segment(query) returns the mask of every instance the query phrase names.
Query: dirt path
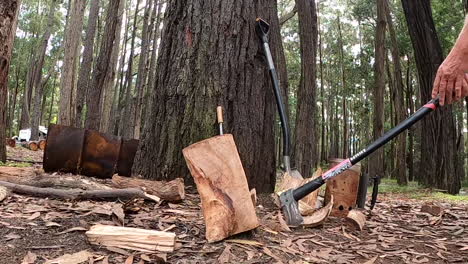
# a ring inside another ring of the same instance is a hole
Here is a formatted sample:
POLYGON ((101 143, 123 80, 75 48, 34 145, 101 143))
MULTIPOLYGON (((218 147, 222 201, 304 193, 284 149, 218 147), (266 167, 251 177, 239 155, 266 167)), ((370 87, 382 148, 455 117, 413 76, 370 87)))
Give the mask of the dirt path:
MULTIPOLYGON (((157 204, 140 201, 136 204, 121 204, 117 202, 69 202, 13 195, 0 204, 0 247, 1 263, 20 263, 29 251, 37 256, 36 264, 69 253, 73 253, 86 249, 93 253, 96 260, 107 256, 110 263, 124 263, 128 255, 135 254, 135 264, 140 258, 139 253, 111 250, 90 245, 87 241, 84 232, 89 226, 97 223, 118 225, 118 221, 112 214, 112 207, 122 205, 126 213, 124 226, 146 228, 157 230, 169 229, 177 234, 178 239, 177 248, 173 253, 148 256, 156 263, 155 259, 166 258, 168 263, 352 263, 468 263, 468 204, 439 204, 446 209, 442 217, 436 217, 419 211, 423 202, 394 195, 382 195, 378 206, 368 218, 367 224, 363 232, 350 231, 338 218, 330 217, 322 228, 296 229, 287 233, 277 220, 277 211, 267 197, 262 197, 256 211, 264 224, 256 230, 232 238, 237 240, 209 244, 204 238, 204 226, 198 198, 193 189, 189 188, 186 200, 179 204, 157 204)), ((89 263, 104 263, 98 261, 89 263)))

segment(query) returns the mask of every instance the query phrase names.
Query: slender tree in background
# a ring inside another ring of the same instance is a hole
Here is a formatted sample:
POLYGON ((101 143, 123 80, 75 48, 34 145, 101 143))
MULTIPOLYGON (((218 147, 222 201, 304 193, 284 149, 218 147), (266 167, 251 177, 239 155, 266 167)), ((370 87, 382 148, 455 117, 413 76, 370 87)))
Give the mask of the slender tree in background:
MULTIPOLYGON (((405 103, 403 80, 400 56, 400 50, 398 44, 395 30, 393 24, 390 7, 387 0, 385 0, 385 5, 386 17, 391 43, 391 51, 393 64, 394 88, 394 102, 396 117, 395 123, 397 124, 406 119, 407 106, 406 108, 405 103)), ((396 142, 396 176, 398 184, 403 185, 407 185, 408 181, 406 170, 406 142, 407 132, 405 131, 398 136, 396 142)))
POLYGON ((73 95, 76 85, 76 75, 79 55, 79 51, 81 36, 83 25, 83 19, 85 8, 86 0, 69 0, 72 2, 70 6, 70 11, 68 14, 67 27, 65 31, 64 48, 64 56, 60 84, 60 94, 59 117, 58 124, 65 125, 74 125, 74 103, 73 95))
POLYGON ((271 83, 264 56, 258 56, 264 53, 255 32, 255 17, 260 16, 269 21, 278 19, 275 1, 255 1, 251 0, 229 1, 206 0, 202 7, 200 1, 188 0, 176 0, 167 3, 165 25, 161 40, 161 47, 155 86, 151 93, 151 106, 147 109, 146 122, 133 167, 133 172, 154 179, 170 179, 183 176, 188 182, 193 182, 187 169, 181 150, 188 145, 217 134, 215 115, 216 105, 222 105, 225 109, 226 123, 230 125, 228 129, 234 136, 250 186, 256 188, 258 192, 272 192, 275 185, 274 137, 273 132, 275 107, 271 83), (194 14, 191 10, 198 10, 194 14))
MULTIPOLYGON (((377 6, 377 20, 375 44, 375 62, 374 66, 375 76, 375 82, 373 92, 373 102, 374 106, 373 117, 373 136, 374 140, 383 135, 384 131, 384 102, 385 80, 385 35, 386 25, 385 6, 386 8, 385 0, 377 0, 376 4, 377 6)), ((380 178, 384 176, 384 155, 383 148, 379 148, 370 158, 369 165, 369 172, 371 177, 376 177, 380 178)))
POLYGON ((100 0, 91 0, 90 9, 86 29, 86 33, 84 43, 84 48, 82 57, 82 61, 79 72, 77 84, 76 101, 76 106, 75 127, 82 127, 83 119, 83 110, 90 80, 90 76, 92 68, 93 60, 95 39, 97 22, 99 14, 100 6, 100 0))
POLYGON ((32 101, 31 135, 30 140, 37 140, 39 137, 39 128, 42 111, 41 112, 41 107, 43 95, 44 86, 42 82, 42 74, 44 63, 45 55, 54 22, 54 17, 56 6, 57 5, 56 0, 51 0, 45 30, 43 35, 39 42, 36 53, 38 56, 35 62, 35 70, 33 76, 33 83, 34 97, 32 98, 33 102, 32 101))
MULTIPOLYGON (((461 187, 460 177, 457 173, 457 166, 460 166, 457 152, 456 139, 456 128, 452 108, 449 104, 436 111, 422 121, 421 150, 420 182, 424 185, 446 190, 452 194, 457 194, 461 187)), ((430 101, 434 78, 439 66, 443 61, 443 54, 432 16, 431 6, 431 2, 427 0, 402 0, 402 3, 415 56, 416 64, 418 72, 421 101, 425 102, 430 101)))
POLYGON ((342 23, 339 14, 337 19, 338 29, 338 38, 340 49, 340 58, 341 80, 341 84, 342 110, 343 132, 343 143, 341 153, 341 157, 345 158, 348 156, 349 146, 348 141, 349 135, 348 122, 348 113, 347 102, 346 102, 348 94, 347 93, 347 86, 345 68, 344 51, 344 47, 342 29, 342 23))
POLYGON ((12 52, 18 18, 18 14, 21 3, 19 0, 2 0, 0 3, 0 139, 0 161, 6 162, 6 148, 5 144, 6 132, 7 103, 8 91, 8 77, 12 52))
POLYGON ((110 1, 106 13, 104 32, 100 45, 99 54, 96 61, 96 64, 88 93, 87 105, 88 107, 86 115, 85 127, 89 129, 99 130, 101 119, 101 109, 100 105, 102 94, 105 84, 107 78, 106 77, 108 73, 111 69, 110 64, 114 45, 119 45, 115 41, 117 28, 119 23, 119 8, 122 1, 110 1))
POLYGON ((295 143, 294 156, 298 169, 305 177, 309 177, 312 173, 318 161, 318 155, 317 146, 318 140, 316 122, 316 62, 317 40, 318 36, 316 7, 314 0, 297 0, 296 4, 298 8, 300 45, 301 55, 301 75, 300 84, 297 97, 297 111, 295 137, 295 143))

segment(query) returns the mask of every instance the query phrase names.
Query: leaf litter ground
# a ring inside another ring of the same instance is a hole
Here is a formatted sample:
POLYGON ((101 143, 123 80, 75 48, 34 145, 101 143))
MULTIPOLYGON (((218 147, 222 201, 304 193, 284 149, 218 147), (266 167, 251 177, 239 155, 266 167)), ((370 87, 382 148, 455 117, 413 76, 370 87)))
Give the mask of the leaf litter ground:
POLYGON ((421 211, 421 207, 429 202, 409 198, 404 194, 384 194, 379 197, 379 202, 371 214, 367 210, 367 221, 363 231, 354 231, 348 228, 340 218, 330 217, 322 227, 306 229, 302 228, 291 228, 291 232, 279 219, 279 213, 270 195, 259 195, 256 210, 262 225, 255 230, 240 234, 218 243, 207 243, 204 237, 204 223, 200 207, 200 200, 194 187, 187 187, 187 195, 185 200, 178 204, 166 203, 157 204, 140 200, 126 201, 68 201, 30 197, 13 194, 0 203, 0 263, 42 263, 66 254, 83 253, 89 254, 87 263, 164 263, 218 263, 422 263, 468 263, 468 204, 463 202, 455 203, 435 203, 445 209, 443 214, 435 216, 421 211), (122 210, 124 226, 175 232, 177 236, 176 251, 165 254, 144 254, 121 249, 100 247, 89 244, 84 233, 93 224, 122 225, 122 210))

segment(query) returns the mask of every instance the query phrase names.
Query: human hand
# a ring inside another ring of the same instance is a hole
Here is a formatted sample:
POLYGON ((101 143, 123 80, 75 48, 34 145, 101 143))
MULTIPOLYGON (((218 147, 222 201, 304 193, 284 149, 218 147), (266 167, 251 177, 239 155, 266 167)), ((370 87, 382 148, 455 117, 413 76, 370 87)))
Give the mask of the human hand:
POLYGON ((453 102, 459 101, 462 97, 468 96, 468 66, 463 61, 462 56, 456 52, 449 54, 449 55, 440 66, 438 70, 434 81, 432 93, 432 98, 436 98, 438 94, 440 98, 439 102, 442 107, 445 103, 450 104, 453 102))

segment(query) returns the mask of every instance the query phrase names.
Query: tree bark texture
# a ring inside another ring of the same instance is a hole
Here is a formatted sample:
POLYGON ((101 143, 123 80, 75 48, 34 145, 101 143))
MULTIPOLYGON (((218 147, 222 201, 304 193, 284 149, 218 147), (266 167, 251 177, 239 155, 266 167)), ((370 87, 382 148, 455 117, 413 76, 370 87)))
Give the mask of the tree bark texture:
POLYGON ((86 1, 87 0, 74 0, 71 4, 71 9, 69 15, 68 23, 65 34, 64 41, 64 56, 61 76, 60 91, 59 114, 58 122, 62 125, 67 125, 69 126, 74 124, 74 109, 73 91, 75 91, 76 82, 77 62, 79 55, 79 49, 83 24, 83 19, 86 1))
POLYGON ((34 95, 32 105, 31 132, 31 136, 30 140, 39 140, 39 128, 42 111, 41 112, 41 107, 43 95, 44 85, 42 85, 42 73, 48 42, 51 35, 51 29, 53 28, 55 9, 56 11, 56 1, 54 0, 50 2, 49 12, 47 18, 47 22, 44 33, 40 41, 35 54, 38 56, 35 62, 35 70, 34 77, 32 85, 33 85, 34 95))
MULTIPOLYGON (((242 0, 238 1, 221 1, 178 0, 167 3, 165 25, 163 31, 157 69, 156 83, 151 93, 151 106, 147 109, 146 122, 133 167, 133 171, 147 178, 166 180, 184 176, 187 183, 194 183, 189 174, 180 150, 189 145, 217 134, 216 123, 216 105, 225 107, 227 131, 233 134, 251 188, 255 188, 261 193, 273 191, 275 183, 274 132, 273 130, 275 107, 271 82, 260 42, 255 32, 255 19, 260 16, 269 21, 277 19, 277 10, 271 1, 242 0)), ((273 49, 277 46, 272 44, 273 49)))
POLYGON ((111 70, 110 64, 114 45, 119 45, 115 41, 117 28, 119 23, 119 8, 121 4, 121 1, 110 1, 107 10, 104 32, 105 32, 100 44, 100 49, 92 79, 87 102, 88 109, 86 115, 85 127, 88 129, 99 130, 100 127, 101 117, 100 105, 102 93, 105 85, 107 73, 111 70))
MULTIPOLYGON (((373 102, 374 106, 373 113, 373 139, 375 140, 384 134, 384 102, 385 80, 385 32, 386 28, 385 5, 385 0, 377 0, 377 21, 375 45, 375 62, 374 66, 375 76, 375 82, 373 92, 373 102)), ((384 149, 380 148, 370 157, 369 168, 370 177, 377 177, 382 178, 384 175, 384 149)))
POLYGON ((123 16, 125 11, 126 1, 124 0, 119 0, 121 3, 119 9, 118 21, 117 28, 115 34, 115 39, 111 57, 110 65, 109 66, 110 70, 107 72, 106 77, 104 84, 104 94, 102 102, 102 114, 100 126, 100 131, 104 133, 111 133, 110 128, 112 123, 111 114, 112 104, 113 104, 116 85, 115 85, 117 77, 117 63, 119 58, 120 48, 121 32, 123 20, 123 16))
POLYGON ((344 52, 344 45, 343 41, 341 23, 340 16, 338 16, 338 24, 340 52, 341 79, 342 100, 343 134, 343 141, 342 150, 341 154, 342 158, 346 158, 348 156, 349 148, 348 140, 349 136, 348 121, 348 112, 346 99, 347 99, 346 75, 345 71, 344 52))
POLYGON ((11 58, 17 23, 18 13, 21 2, 20 0, 2 0, 0 3, 0 140, 0 161, 6 163, 6 148, 5 144, 6 132, 7 103, 8 91, 8 76, 11 58))
MULTIPOLYGON (((391 50, 393 63, 394 77, 394 102, 396 117, 396 122, 397 124, 406 119, 406 113, 407 109, 405 106, 404 90, 400 53, 395 30, 393 24, 390 7, 388 1, 389 0, 385 0, 386 4, 386 18, 388 26, 391 43, 391 50)), ((403 185, 407 185, 408 181, 406 170, 406 142, 407 132, 405 131, 397 137, 396 144, 396 176, 398 184, 403 185)))
POLYGON ((77 85, 76 102, 75 127, 81 128, 83 124, 83 110, 90 81, 90 76, 92 68, 94 51, 94 41, 96 33, 97 20, 99 15, 100 6, 99 5, 100 0, 91 0, 91 4, 89 13, 88 22, 86 29, 84 44, 84 48, 82 57, 82 61, 79 73, 77 85))
POLYGON ((304 177, 308 177, 312 175, 314 169, 317 164, 318 160, 317 141, 318 143, 316 123, 317 125, 316 110, 316 56, 318 37, 316 8, 314 0, 297 0, 296 4, 298 8, 300 44, 301 56, 301 78, 297 96, 297 110, 295 136, 295 143, 294 156, 298 169, 304 177))
MULTIPOLYGON (((422 123, 421 138, 421 152, 420 177, 419 181, 426 186, 447 190, 451 194, 457 194, 461 187, 459 175, 457 175, 458 158, 456 142, 456 130, 452 106, 444 106, 425 118, 422 123)), ((433 85, 433 81, 439 66, 443 61, 443 52, 436 31, 431 10, 431 4, 429 0, 402 0, 402 3, 414 51, 418 73, 421 101, 424 103, 430 99, 433 85)))

